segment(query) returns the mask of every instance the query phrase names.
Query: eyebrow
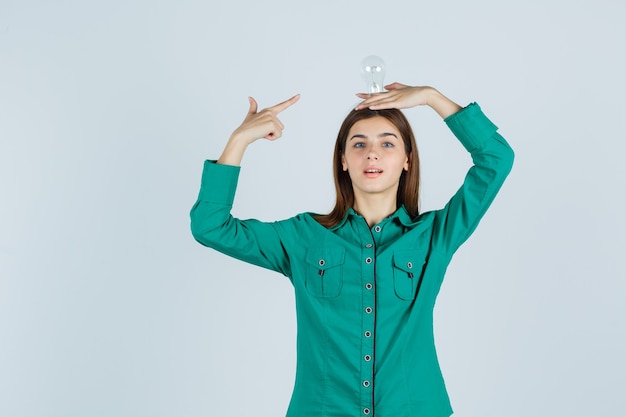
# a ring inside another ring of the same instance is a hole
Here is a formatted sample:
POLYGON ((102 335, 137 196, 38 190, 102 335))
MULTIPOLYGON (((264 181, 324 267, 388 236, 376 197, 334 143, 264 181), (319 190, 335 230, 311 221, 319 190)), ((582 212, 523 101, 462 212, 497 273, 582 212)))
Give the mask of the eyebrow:
MULTIPOLYGON (((378 138, 382 138, 390 136, 392 136, 398 139, 397 135, 393 133, 389 132, 384 132, 377 135, 378 138)), ((364 139, 368 139, 368 136, 363 134, 355 134, 349 139, 351 140, 357 138, 364 139)))

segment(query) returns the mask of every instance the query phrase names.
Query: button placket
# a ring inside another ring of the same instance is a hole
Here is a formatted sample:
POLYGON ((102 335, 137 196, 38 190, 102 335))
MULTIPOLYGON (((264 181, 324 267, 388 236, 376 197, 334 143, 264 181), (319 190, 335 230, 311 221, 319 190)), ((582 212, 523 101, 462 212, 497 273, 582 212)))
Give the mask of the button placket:
POLYGON ((375 339, 374 335, 375 327, 375 297, 376 293, 375 282, 375 240, 377 237, 368 229, 368 237, 366 242, 363 246, 363 259, 361 279, 362 279, 362 305, 361 309, 362 321, 361 379, 359 380, 361 395, 361 408, 363 416, 372 414, 373 406, 373 393, 374 347, 375 339))

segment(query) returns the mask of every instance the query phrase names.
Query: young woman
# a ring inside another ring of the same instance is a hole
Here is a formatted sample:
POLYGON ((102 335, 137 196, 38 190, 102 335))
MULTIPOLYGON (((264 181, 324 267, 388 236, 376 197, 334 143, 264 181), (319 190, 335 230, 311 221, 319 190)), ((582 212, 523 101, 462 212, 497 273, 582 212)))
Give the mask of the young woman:
POLYGON ((364 100, 347 117, 340 128, 334 152, 334 173, 337 199, 335 208, 327 215, 304 213, 283 221, 271 223, 233 218, 230 213, 242 157, 247 146, 259 138, 278 139, 284 127, 278 118, 278 114, 298 101, 299 96, 258 112, 256 102, 250 97, 250 109, 244 121, 233 133, 218 161, 205 161, 199 197, 191 212, 191 229, 197 241, 233 257, 282 273, 290 279, 295 289, 298 333, 296 381, 287 417, 351 417, 376 415, 380 417, 448 417, 452 411, 436 355, 433 334, 433 307, 446 269, 455 251, 471 234, 497 193, 512 166, 514 153, 476 103, 462 108, 431 87, 411 87, 395 83, 385 87, 387 92, 374 95, 358 94, 364 100), (427 105, 438 113, 471 156, 474 163, 461 187, 443 209, 424 213, 418 211, 419 160, 414 137, 408 122, 399 109, 427 105))

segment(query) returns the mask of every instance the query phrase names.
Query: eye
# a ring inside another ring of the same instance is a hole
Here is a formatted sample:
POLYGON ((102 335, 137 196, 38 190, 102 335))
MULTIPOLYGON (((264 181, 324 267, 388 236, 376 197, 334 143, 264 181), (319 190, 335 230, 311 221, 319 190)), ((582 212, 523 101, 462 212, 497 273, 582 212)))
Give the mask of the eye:
POLYGON ((394 144, 392 142, 386 141, 387 142, 383 142, 382 146, 385 147, 394 147, 394 144))
POLYGON ((354 148, 363 148, 365 145, 365 143, 363 142, 355 142, 353 145, 354 148))

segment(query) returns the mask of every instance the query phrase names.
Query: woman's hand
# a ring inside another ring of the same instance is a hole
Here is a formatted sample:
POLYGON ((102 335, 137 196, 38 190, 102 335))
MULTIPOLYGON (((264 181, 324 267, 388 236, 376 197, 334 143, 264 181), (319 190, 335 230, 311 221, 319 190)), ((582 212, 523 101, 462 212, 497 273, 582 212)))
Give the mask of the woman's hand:
POLYGON ((258 111, 258 105, 254 98, 249 97, 249 101, 250 105, 249 110, 242 124, 234 131, 232 136, 236 136, 241 140, 248 144, 252 143, 258 139, 263 138, 270 140, 274 140, 281 137, 284 126, 277 116, 283 111, 294 104, 299 100, 300 95, 298 94, 285 101, 271 107, 258 111))
POLYGON ((409 86, 395 82, 385 86, 386 92, 373 94, 358 93, 358 97, 364 99, 354 110, 361 110, 367 108, 374 110, 388 109, 393 108, 402 109, 414 107, 423 105, 427 105, 432 108, 443 118, 445 118, 461 109, 461 107, 446 97, 434 88, 426 86, 409 86))
POLYGON ((382 93, 370 94, 360 93, 356 96, 365 100, 356 107, 357 111, 365 108, 369 108, 375 110, 394 108, 402 109, 403 108, 409 108, 427 104, 428 98, 432 93, 434 89, 430 87, 413 87, 395 82, 384 87, 387 91, 382 93))
POLYGON ((243 122, 232 134, 222 154, 216 163, 239 166, 248 145, 261 138, 271 140, 275 140, 281 137, 284 126, 277 115, 299 101, 300 95, 298 94, 285 101, 271 107, 258 111, 258 105, 254 98, 249 97, 249 110, 243 122))

